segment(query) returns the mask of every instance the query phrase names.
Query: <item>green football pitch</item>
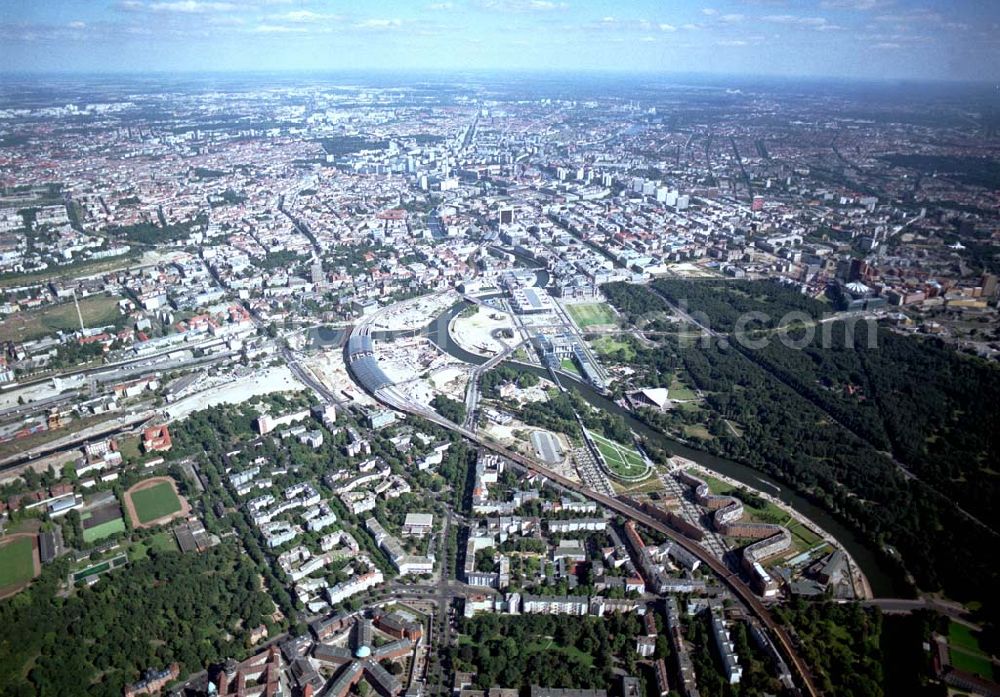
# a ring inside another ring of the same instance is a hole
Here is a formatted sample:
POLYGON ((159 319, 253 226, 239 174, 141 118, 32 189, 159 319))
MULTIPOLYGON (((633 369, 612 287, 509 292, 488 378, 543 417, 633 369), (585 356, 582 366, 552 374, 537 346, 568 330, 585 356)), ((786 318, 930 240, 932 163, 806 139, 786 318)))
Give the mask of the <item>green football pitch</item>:
POLYGON ((19 585, 30 581, 34 575, 33 547, 31 537, 19 537, 9 542, 0 543, 0 591, 6 588, 19 585))
POLYGON ((139 522, 144 524, 181 510, 181 502, 170 484, 166 482, 161 482, 151 487, 135 491, 130 494, 139 522))

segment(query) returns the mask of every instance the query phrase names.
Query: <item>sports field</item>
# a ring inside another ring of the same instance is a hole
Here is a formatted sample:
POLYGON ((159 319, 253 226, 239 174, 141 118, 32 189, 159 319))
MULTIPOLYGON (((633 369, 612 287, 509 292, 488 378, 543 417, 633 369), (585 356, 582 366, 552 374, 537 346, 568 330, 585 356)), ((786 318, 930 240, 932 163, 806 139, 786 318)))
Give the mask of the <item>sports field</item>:
POLYGON ((125 525, 120 508, 116 500, 112 499, 92 507, 88 510, 81 514, 84 541, 90 543, 104 538, 116 533, 125 531, 125 525))
POLYGON ((181 511, 182 504, 171 483, 167 481, 160 481, 150 486, 130 491, 129 496, 140 524, 145 524, 181 511))
POLYGON ((591 326, 615 324, 616 315, 606 303, 583 303, 581 304, 568 304, 564 306, 566 310, 581 329, 591 326))
POLYGON ((123 519, 120 516, 116 518, 83 530, 83 540, 88 543, 105 538, 113 534, 125 531, 126 527, 123 519))
POLYGON ((611 473, 625 479, 637 479, 648 475, 649 469, 642 457, 638 452, 608 439, 594 432, 589 432, 604 458, 611 473))
MULTIPOLYGON (((56 330, 67 331, 79 330, 80 324, 74 301, 70 300, 56 305, 28 312, 17 313, 0 322, 0 334, 16 342, 32 340, 53 334, 56 330)), ((80 312, 86 325, 91 328, 113 324, 120 318, 117 302, 120 298, 101 295, 95 295, 79 299, 80 312)))
POLYGON ((18 536, 9 541, 0 541, 0 596, 5 591, 26 583, 32 580, 35 571, 33 553, 33 544, 30 536, 18 536))

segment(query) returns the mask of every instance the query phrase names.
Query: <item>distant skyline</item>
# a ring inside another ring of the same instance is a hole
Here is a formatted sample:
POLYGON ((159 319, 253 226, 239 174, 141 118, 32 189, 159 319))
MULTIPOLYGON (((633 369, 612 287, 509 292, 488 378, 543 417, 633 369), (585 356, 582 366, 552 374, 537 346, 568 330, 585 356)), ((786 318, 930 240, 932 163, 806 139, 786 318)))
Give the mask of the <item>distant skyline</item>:
POLYGON ((360 3, 343 0, 0 0, 0 72, 102 72, 306 70, 576 70, 647 73, 708 73, 740 75, 992 81, 1000 80, 1000 3, 996 0, 640 0, 633 2, 570 0, 372 0, 360 3))

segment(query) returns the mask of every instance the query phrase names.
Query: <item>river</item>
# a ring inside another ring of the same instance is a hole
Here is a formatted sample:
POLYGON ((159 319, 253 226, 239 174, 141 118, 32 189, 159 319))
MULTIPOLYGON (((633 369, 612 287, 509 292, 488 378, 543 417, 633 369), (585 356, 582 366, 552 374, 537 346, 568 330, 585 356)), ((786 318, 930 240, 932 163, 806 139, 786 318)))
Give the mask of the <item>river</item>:
MULTIPOLYGON (((601 410, 620 415, 634 432, 672 453, 692 460, 705 467, 778 497, 792 508, 807 517, 837 539, 848 551, 865 574, 876 597, 909 597, 913 593, 902 580, 887 572, 880 561, 880 556, 871 546, 829 513, 770 477, 746 465, 689 446, 652 429, 617 404, 597 392, 587 384, 561 375, 587 402, 601 410)), ((449 321, 470 305, 464 300, 443 313, 430 324, 425 331, 427 336, 444 351, 462 361, 477 365, 485 363, 488 359, 469 352, 454 344, 448 332, 449 321)), ((515 363, 519 369, 531 372, 545 379, 550 379, 549 373, 541 367, 515 363)))

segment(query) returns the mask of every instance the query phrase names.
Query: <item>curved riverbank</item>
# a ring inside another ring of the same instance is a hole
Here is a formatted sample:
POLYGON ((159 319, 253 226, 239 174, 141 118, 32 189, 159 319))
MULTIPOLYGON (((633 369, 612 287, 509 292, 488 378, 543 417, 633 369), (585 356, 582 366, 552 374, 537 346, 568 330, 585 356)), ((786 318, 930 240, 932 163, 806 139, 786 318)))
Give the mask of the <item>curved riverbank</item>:
MULTIPOLYGON (((829 512, 760 471, 743 464, 702 451, 653 429, 616 403, 584 383, 567 376, 566 381, 589 403, 596 408, 619 415, 635 433, 675 455, 694 462, 715 476, 722 475, 743 486, 758 490, 763 486, 776 493, 775 498, 833 538, 848 554, 866 578, 871 592, 875 597, 908 597, 913 591, 900 579, 891 574, 884 568, 878 552, 829 512)), ((459 360, 478 365, 486 362, 486 358, 470 353, 455 345, 448 336, 448 327, 451 319, 469 305, 461 301, 430 322, 426 330, 428 337, 443 350, 459 360)), ((540 377, 550 379, 548 372, 540 367, 516 362, 520 369, 534 373, 540 377)))
POLYGON ((835 537, 821 527, 817 523, 777 497, 759 489, 752 488, 745 484, 724 474, 703 466, 693 460, 675 455, 671 459, 677 466, 710 476, 737 488, 746 487, 766 501, 774 505, 787 514, 794 520, 807 527, 818 535, 827 543, 844 551, 847 562, 855 597, 860 600, 874 599, 874 594, 867 576, 857 563, 850 551, 845 548, 835 537))

